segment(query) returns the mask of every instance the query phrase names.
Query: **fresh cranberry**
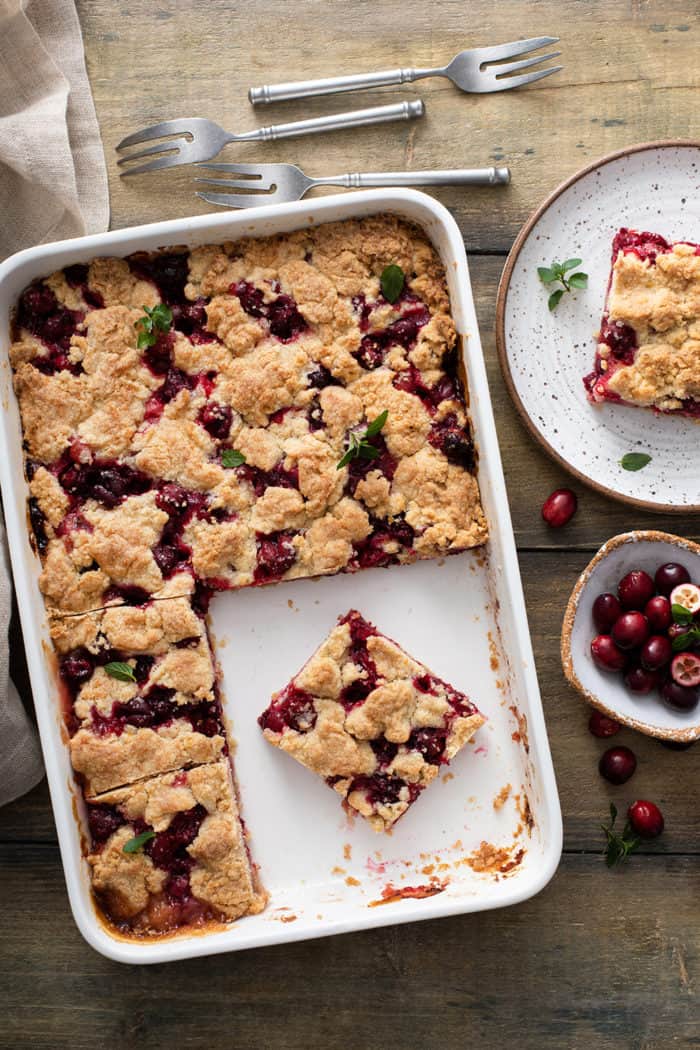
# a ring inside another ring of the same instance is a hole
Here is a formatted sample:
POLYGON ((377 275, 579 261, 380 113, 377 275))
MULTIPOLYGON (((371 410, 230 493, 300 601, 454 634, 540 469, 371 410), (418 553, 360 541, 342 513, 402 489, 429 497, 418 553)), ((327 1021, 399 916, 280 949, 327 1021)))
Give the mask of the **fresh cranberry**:
POLYGON ((654 803, 644 800, 637 800, 630 805, 627 812, 628 818, 633 829, 638 835, 644 838, 654 838, 660 835, 664 829, 664 819, 660 810, 654 803))
POLYGON ((619 671, 624 669, 627 663, 627 656, 619 649, 610 635, 601 634, 596 636, 591 643, 591 653, 594 661, 600 669, 608 671, 619 671))
POLYGON ((642 610, 654 593, 654 582, 647 572, 640 570, 632 570, 621 579, 618 588, 618 594, 623 607, 629 610, 642 610))
POLYGON ((667 630, 672 621, 671 604, 667 597, 659 595, 650 599, 646 605, 644 611, 651 629, 656 633, 667 630))
POLYGON ((669 596, 672 590, 677 586, 690 582, 690 575, 685 567, 677 563, 670 562, 663 565, 657 569, 655 576, 655 581, 656 587, 660 594, 665 596, 669 596))
POLYGON ((559 528, 567 524, 576 512, 577 506, 577 497, 571 489, 558 489, 551 493, 542 506, 541 513, 544 520, 550 527, 559 528))
POLYGON ((657 672, 648 670, 641 666, 637 666, 628 670, 624 676, 625 683, 630 691, 639 695, 647 695, 658 685, 659 679, 657 672))
POLYGON ((593 735, 599 738, 608 738, 616 734, 620 731, 621 727, 620 723, 598 711, 594 710, 590 716, 588 724, 589 732, 593 735))
POLYGON ((700 698, 700 694, 696 688, 687 687, 676 682, 671 679, 662 686, 661 693, 662 697, 669 706, 680 711, 688 711, 693 709, 697 704, 700 698))
POLYGON ((121 826, 126 822, 117 809, 107 805, 99 805, 90 804, 87 812, 88 822, 93 839, 97 842, 105 841, 121 826))
POLYGON ((636 648, 642 645, 649 636, 649 628, 645 617, 640 612, 625 612, 614 623, 611 633, 613 639, 620 648, 627 649, 636 648))
POLYGON ((592 615, 594 623, 599 633, 608 633, 622 612, 622 608, 616 596, 607 592, 598 595, 593 604, 592 611, 592 615))
POLYGON ((658 670, 664 667, 670 662, 672 655, 672 648, 668 637, 661 635, 653 635, 647 639, 642 648, 640 654, 641 665, 648 670, 653 671, 658 670))
POLYGON ((599 771, 602 777, 614 784, 622 784, 629 780, 636 770, 636 758, 634 754, 629 748, 622 746, 607 749, 601 757, 599 764, 599 771))
POLYGON ((674 656, 671 665, 671 675, 674 681, 679 684, 684 686, 693 688, 700 685, 700 657, 691 652, 681 652, 674 656))
POLYGON ((669 627, 667 632, 668 638, 672 641, 677 638, 687 634, 690 626, 676 623, 672 623, 669 627))

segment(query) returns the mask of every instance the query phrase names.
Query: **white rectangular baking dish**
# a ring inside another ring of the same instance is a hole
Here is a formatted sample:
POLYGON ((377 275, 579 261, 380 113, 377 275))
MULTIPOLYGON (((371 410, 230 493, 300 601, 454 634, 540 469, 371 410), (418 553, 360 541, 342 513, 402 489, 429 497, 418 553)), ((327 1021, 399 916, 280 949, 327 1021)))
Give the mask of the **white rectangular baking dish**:
POLYGON ((561 815, 536 676, 507 499, 463 242, 457 225, 444 207, 424 194, 409 190, 372 190, 281 206, 175 220, 42 246, 21 252, 0 265, 0 351, 5 455, 0 459, 0 476, 13 571, 42 744, 70 901, 77 925, 88 942, 106 956, 126 963, 152 963, 504 906, 531 897, 547 883, 557 867, 562 845, 561 815), (44 609, 37 582, 40 566, 28 539, 20 423, 7 354, 10 309, 30 280, 97 255, 118 255, 177 244, 196 245, 390 211, 421 225, 438 250, 446 267, 454 319, 463 338, 471 411, 480 458, 479 479, 491 536, 486 548, 434 562, 218 595, 212 605, 213 629, 222 670, 225 711, 237 742, 236 769, 253 855, 271 899, 264 913, 241 920, 224 931, 137 942, 114 936, 99 920, 92 902, 76 813, 83 807, 72 777, 51 662, 44 609), (271 695, 297 671, 336 620, 353 605, 439 675, 472 696, 489 720, 479 737, 426 792, 390 835, 379 836, 359 819, 351 823, 327 785, 266 744, 255 721, 271 695), (493 806, 500 790, 510 783, 512 791, 504 806, 493 806), (391 898, 392 890, 411 891, 434 895, 391 898), (489 856, 482 842, 502 851, 489 856))

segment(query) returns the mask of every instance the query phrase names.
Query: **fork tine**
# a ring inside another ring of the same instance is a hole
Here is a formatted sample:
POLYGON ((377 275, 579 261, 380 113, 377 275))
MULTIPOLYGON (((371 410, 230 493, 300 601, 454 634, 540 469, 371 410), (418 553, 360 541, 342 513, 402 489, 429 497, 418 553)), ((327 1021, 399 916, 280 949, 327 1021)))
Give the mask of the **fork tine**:
POLYGON ((257 165, 253 164, 237 163, 202 163, 195 166, 198 168, 204 168, 208 170, 247 175, 260 175, 270 169, 273 166, 269 164, 261 164, 257 165))
POLYGON ((497 46, 475 49, 475 53, 479 58, 481 63, 494 62, 516 57, 522 54, 548 46, 559 42, 559 38, 551 37, 540 37, 516 41, 497 46))
POLYGON ((138 152, 125 155, 117 161, 117 165, 121 166, 138 159, 155 154, 174 150, 179 151, 180 146, 177 139, 172 139, 166 142, 157 144, 138 152))
POLYGON ((119 151, 132 145, 136 145, 150 140, 168 135, 180 135, 185 134, 190 130, 188 126, 191 122, 186 118, 165 121, 152 125, 125 137, 114 148, 119 151))
POLYGON ((196 195, 203 200, 212 204, 224 206, 231 208, 241 208, 254 207, 261 204, 269 203, 272 195, 257 195, 227 194, 203 192, 196 191, 196 195))
POLYGON ((179 153, 175 153, 168 156, 150 161, 132 168, 125 169, 120 172, 120 177, 124 178, 133 175, 149 171, 153 171, 182 164, 179 153))
POLYGON ((543 63, 560 56, 562 52, 553 52, 542 56, 536 56, 520 61, 511 63, 507 65, 498 65, 488 69, 487 72, 499 78, 507 74, 516 72, 538 64, 543 63))
POLYGON ((253 179, 240 180, 211 178, 195 178, 193 182, 211 185, 223 188, 227 188, 249 190, 257 190, 263 193, 270 190, 274 184, 272 180, 251 180, 253 179))
POLYGON ((546 77, 563 69, 563 66, 556 66, 548 69, 515 77, 505 77, 501 79, 494 79, 488 89, 491 92, 496 91, 507 90, 523 86, 546 77))

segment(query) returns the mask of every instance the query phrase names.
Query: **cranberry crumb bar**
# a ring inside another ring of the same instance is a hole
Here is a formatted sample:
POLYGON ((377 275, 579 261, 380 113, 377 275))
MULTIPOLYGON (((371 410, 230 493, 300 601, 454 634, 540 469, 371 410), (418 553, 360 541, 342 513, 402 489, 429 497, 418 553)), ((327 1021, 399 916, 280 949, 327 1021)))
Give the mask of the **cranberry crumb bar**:
POLYGON ((193 925, 211 921, 227 921, 262 910, 264 898, 254 886, 228 762, 224 760, 152 778, 96 796, 88 801, 88 821, 92 836, 92 850, 88 858, 93 872, 93 887, 112 919, 127 930, 162 933, 184 925, 193 925))
MULTIPOLYGON (((25 288, 14 314, 10 356, 22 420, 31 530, 42 565, 40 580, 57 655, 73 764, 86 797, 94 839, 94 887, 109 918, 144 935, 210 918, 229 919, 259 906, 240 832, 213 658, 203 618, 214 592, 444 556, 486 542, 487 532, 476 479, 476 461, 444 271, 435 250, 419 230, 389 214, 316 227, 274 237, 151 252, 69 266, 25 288), (122 847, 153 830, 136 853, 122 847)), ((416 722, 401 740, 397 728, 358 728, 354 747, 362 760, 336 788, 383 827, 395 819, 481 720, 467 701, 418 668, 413 676, 426 687, 409 705, 416 722)), ((370 716, 378 695, 404 696, 412 681, 397 682, 373 629, 355 683, 349 725, 370 716)))
POLYGON ((469 699, 438 678, 381 633, 353 609, 345 615, 299 673, 276 695, 258 720, 267 740, 319 775, 341 795, 347 806, 365 817, 376 831, 386 831, 399 819, 449 760, 466 744, 485 720, 469 699))
POLYGON ((590 399, 595 402, 607 400, 700 418, 700 246, 686 241, 670 243, 660 235, 621 228, 613 240, 612 267, 603 319, 599 335, 594 371, 583 379, 590 399))

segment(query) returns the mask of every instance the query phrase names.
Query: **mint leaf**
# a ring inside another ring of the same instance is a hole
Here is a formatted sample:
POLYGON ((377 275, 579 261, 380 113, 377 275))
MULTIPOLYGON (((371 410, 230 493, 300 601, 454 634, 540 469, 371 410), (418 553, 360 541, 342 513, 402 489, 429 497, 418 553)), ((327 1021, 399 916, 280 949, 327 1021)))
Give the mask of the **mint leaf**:
POLYGON ((550 285, 554 283, 559 283, 561 287, 552 292, 548 299, 548 307, 551 312, 556 308, 565 292, 569 293, 574 289, 586 289, 588 282, 588 275, 581 271, 573 274, 567 278, 566 273, 581 264, 582 260, 577 258, 567 259, 564 263, 553 261, 549 267, 543 266, 537 268, 538 277, 544 285, 550 285))
POLYGON ((537 272, 540 280, 545 284, 553 283, 557 278, 557 274, 553 268, 543 267, 538 267, 537 272))
POLYGON ((155 832, 152 830, 147 830, 143 832, 127 841, 122 848, 123 852, 129 854, 139 852, 145 843, 149 841, 155 837, 155 832))
POLYGON ((581 264, 582 260, 579 258, 574 258, 567 260, 561 264, 561 269, 564 273, 570 270, 575 268, 581 264))
POLYGON ((617 810, 612 802, 610 808, 610 825, 600 825, 606 837, 606 843, 603 853, 607 867, 612 868, 627 859, 640 845, 640 839, 633 835, 630 823, 626 822, 623 832, 619 834, 614 828, 617 816, 617 810))
POLYGON ((636 472, 644 467, 650 462, 652 458, 649 454, 643 453, 626 453, 619 462, 624 470, 636 472))
POLYGON ((148 308, 144 307, 145 312, 149 315, 154 326, 163 331, 167 331, 171 326, 173 317, 171 309, 164 303, 158 304, 149 311, 148 308))
POLYGON ((119 661, 116 661, 105 664, 104 669, 106 674, 115 679, 124 682, 136 682, 136 679, 133 668, 127 663, 119 661))
POLYGON ((671 643, 673 652, 684 651, 700 640, 700 630, 696 627, 689 627, 688 631, 673 638, 671 643))
POLYGON ((564 289, 558 289, 552 293, 549 297, 548 302, 548 307, 550 312, 554 310, 558 304, 562 297, 564 293, 564 289))
POLYGON ((243 453, 235 449, 225 449, 221 456, 221 463, 224 468, 235 468, 246 463, 246 458, 243 453))
POLYGON ((583 289, 587 288, 588 282, 588 275, 582 272, 577 272, 570 276, 568 279, 569 286, 573 288, 583 289))
POLYGON ((134 324, 139 330, 137 342, 137 348, 142 349, 155 345, 157 341, 157 330, 165 332, 169 330, 173 319, 172 310, 166 305, 161 303, 151 308, 143 306, 144 316, 138 319, 134 324))
POLYGON ((405 276, 401 267, 395 264, 390 264, 383 269, 380 280, 382 294, 387 301, 392 304, 396 302, 400 296, 403 290, 405 282, 405 276))
POLYGON ((388 417, 388 410, 385 410, 367 425, 364 438, 367 438, 375 436, 380 433, 386 422, 388 417))
POLYGON ((675 623, 682 624, 691 624, 693 621, 693 613, 683 605, 674 602, 671 607, 672 616, 675 623))

